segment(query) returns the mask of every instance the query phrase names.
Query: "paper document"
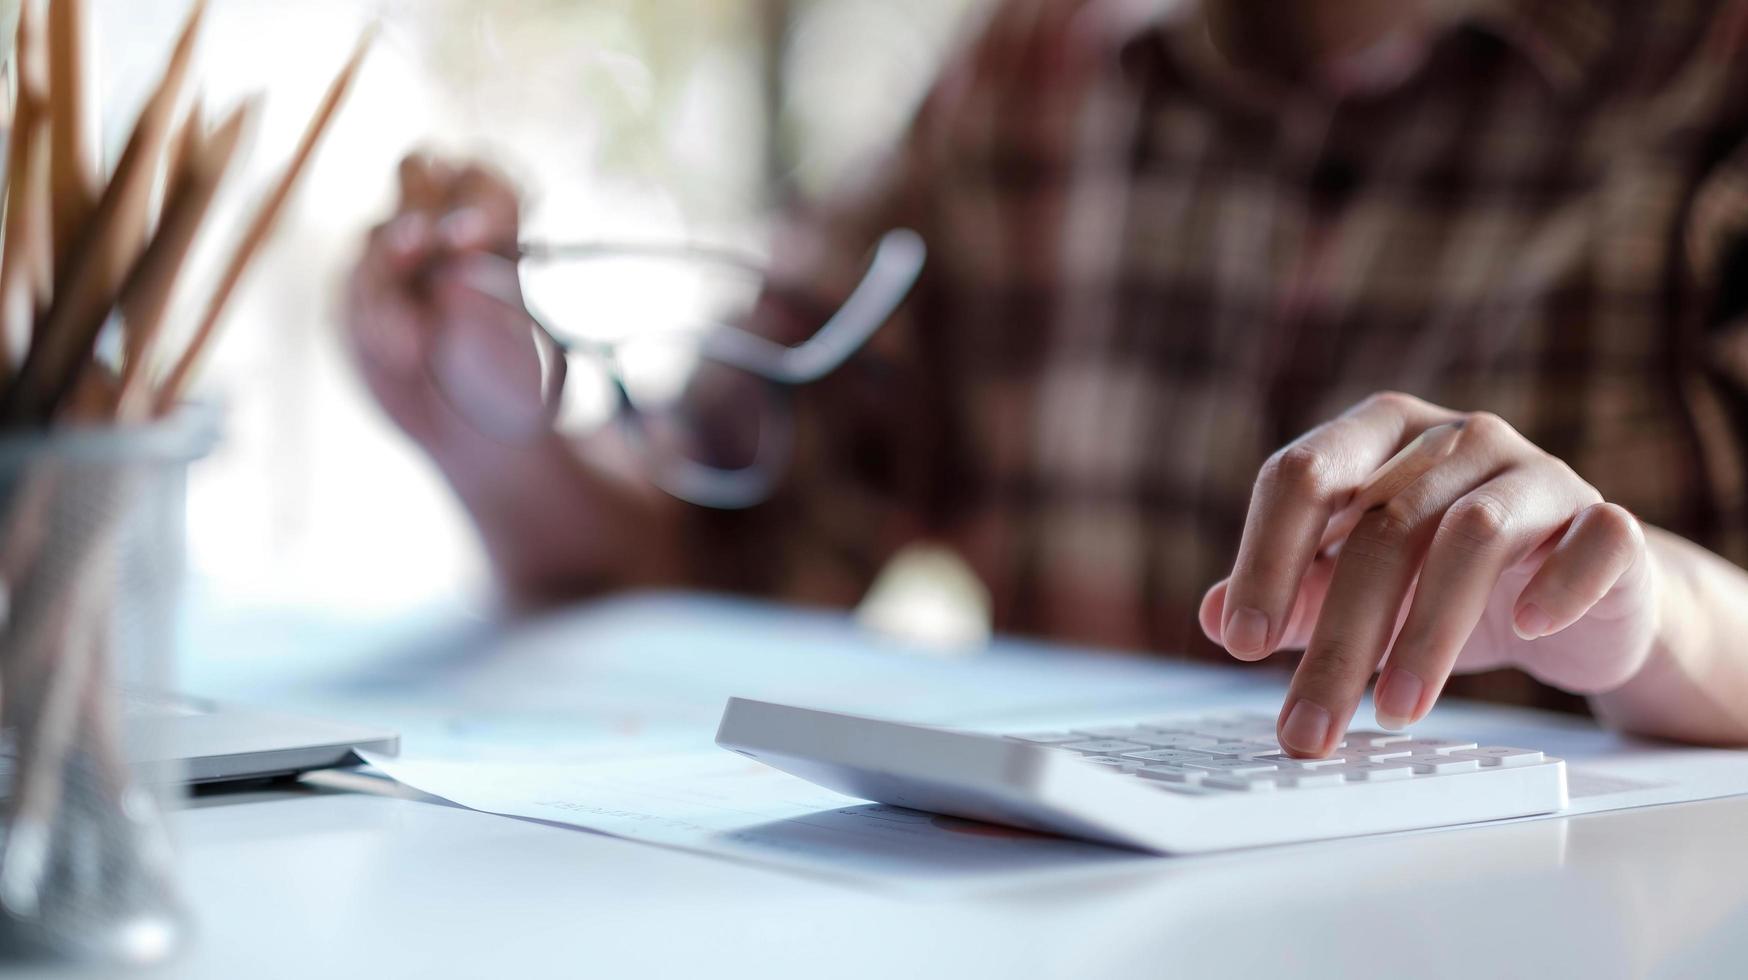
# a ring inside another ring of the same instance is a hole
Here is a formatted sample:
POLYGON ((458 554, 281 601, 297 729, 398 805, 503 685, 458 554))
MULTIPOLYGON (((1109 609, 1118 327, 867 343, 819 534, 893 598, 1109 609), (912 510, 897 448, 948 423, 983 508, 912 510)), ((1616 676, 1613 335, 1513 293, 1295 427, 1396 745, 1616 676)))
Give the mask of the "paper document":
POLYGON ((491 813, 568 824, 625 838, 750 861, 858 883, 947 891, 1051 874, 1079 874, 1160 859, 1112 848, 853 800, 724 750, 628 762, 554 766, 396 760, 371 757, 369 762, 402 783, 469 808, 491 813))

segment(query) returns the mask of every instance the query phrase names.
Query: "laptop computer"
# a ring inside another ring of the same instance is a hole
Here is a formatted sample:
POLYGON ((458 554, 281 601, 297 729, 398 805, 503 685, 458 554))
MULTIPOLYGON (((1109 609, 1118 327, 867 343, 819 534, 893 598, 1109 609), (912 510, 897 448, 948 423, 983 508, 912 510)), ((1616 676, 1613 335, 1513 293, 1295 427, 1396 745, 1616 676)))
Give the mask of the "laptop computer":
POLYGON ((397 733, 353 724, 316 719, 180 696, 159 696, 130 691, 125 696, 124 714, 128 728, 140 731, 134 762, 141 764, 170 763, 181 765, 184 780, 191 784, 213 784, 289 776, 311 771, 359 765, 358 750, 387 755, 398 754, 399 740, 397 733))

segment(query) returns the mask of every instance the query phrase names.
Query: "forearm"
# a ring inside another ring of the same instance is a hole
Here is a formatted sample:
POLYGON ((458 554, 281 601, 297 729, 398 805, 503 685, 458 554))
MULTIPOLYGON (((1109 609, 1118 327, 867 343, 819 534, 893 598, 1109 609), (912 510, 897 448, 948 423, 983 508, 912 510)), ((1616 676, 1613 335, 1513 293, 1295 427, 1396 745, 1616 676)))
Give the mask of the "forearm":
POLYGON ((577 448, 556 435, 530 446, 468 446, 466 459, 435 451, 436 461, 472 517, 499 578, 515 604, 539 606, 627 588, 672 585, 683 579, 677 542, 680 504, 637 480, 587 460, 577 448))
POLYGON ((1622 688, 1591 698, 1597 715, 1612 726, 1635 733, 1703 744, 1748 746, 1748 572, 1677 536, 1654 529, 1647 529, 1651 558, 1659 577, 1660 611, 1655 643, 1645 666, 1622 688))

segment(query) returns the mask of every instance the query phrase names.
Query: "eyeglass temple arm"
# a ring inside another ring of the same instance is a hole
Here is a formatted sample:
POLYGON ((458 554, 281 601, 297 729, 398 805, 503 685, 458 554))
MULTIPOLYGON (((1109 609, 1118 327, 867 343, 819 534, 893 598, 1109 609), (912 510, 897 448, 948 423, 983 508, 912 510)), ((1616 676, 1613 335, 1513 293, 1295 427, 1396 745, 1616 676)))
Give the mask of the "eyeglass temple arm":
POLYGON ((926 265, 927 249, 920 235, 908 229, 896 229, 883 235, 866 275, 850 296, 815 335, 799 346, 789 347, 741 329, 711 333, 703 352, 706 357, 784 384, 801 385, 815 382, 835 371, 868 342, 908 298, 926 265))
POLYGON ((630 257, 644 257, 658 259, 703 260, 761 275, 766 269, 760 261, 732 248, 690 243, 679 244, 640 242, 552 242, 534 240, 522 242, 518 247, 518 258, 540 260, 566 259, 587 261, 630 257))

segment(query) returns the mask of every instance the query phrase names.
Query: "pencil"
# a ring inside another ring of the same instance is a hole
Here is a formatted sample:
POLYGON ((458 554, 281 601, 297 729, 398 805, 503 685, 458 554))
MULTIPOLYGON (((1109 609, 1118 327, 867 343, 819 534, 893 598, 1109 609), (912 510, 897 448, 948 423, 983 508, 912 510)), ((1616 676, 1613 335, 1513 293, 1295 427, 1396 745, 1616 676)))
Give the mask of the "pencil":
POLYGON ((52 165, 54 264, 56 281, 61 281, 63 267, 96 204, 98 173, 89 130, 90 119, 85 61, 87 13, 85 0, 51 0, 48 10, 48 78, 53 140, 52 165))
MULTIPOLYGON (((197 168, 202 148, 208 139, 203 112, 198 103, 191 107, 165 152, 157 222, 153 246, 176 205, 176 198, 180 185, 191 177, 197 168)), ((149 318, 141 314, 136 302, 134 311, 123 309, 124 342, 123 353, 124 368, 146 356, 146 349, 155 337, 142 335, 150 334, 154 328, 146 322, 149 318)), ((135 278, 140 273, 136 267, 135 278)), ((142 255, 142 264, 147 261, 142 255)))
POLYGON ((113 238, 117 265, 105 270, 104 285, 118 291, 133 264, 144 251, 152 222, 152 195, 162 160, 166 157, 166 147, 175 145, 177 133, 171 120, 184 89, 207 4, 205 0, 195 0, 159 84, 144 108, 104 196, 116 201, 115 225, 108 232, 113 238))
POLYGON ((196 131, 189 131, 189 144, 182 151, 182 164, 169 189, 163 218, 151 243, 122 292, 119 305, 126 325, 129 348, 121 377, 117 411, 121 422, 141 421, 151 411, 150 353, 162 330, 164 317, 179 277, 219 189, 230 168, 243 133, 258 110, 259 102, 252 100, 236 109, 209 138, 202 139, 196 131))
POLYGON ((8 351, 7 389, 18 380, 11 366, 11 352, 21 344, 30 344, 39 308, 46 298, 47 284, 43 281, 50 255, 48 204, 49 123, 38 111, 13 129, 2 253, 0 257, 0 334, 8 351))
POLYGON ((173 111, 187 74, 205 4, 196 3, 164 75, 142 111, 112 178, 74 249, 57 269, 55 294, 49 313, 6 401, 7 421, 29 424, 50 422, 63 398, 76 387, 129 272, 146 247, 153 182, 165 143, 170 139, 173 111))
POLYGON ((290 162, 245 233, 201 319, 192 338, 162 387, 156 409, 160 415, 169 413, 181 401, 228 305, 247 270, 273 230, 296 185, 351 87, 376 35, 374 25, 361 38, 350 58, 329 88, 290 162))
POLYGON ((170 203, 170 195, 185 166, 206 130, 202 109, 197 101, 189 110, 166 150, 161 168, 162 176, 161 198, 159 205, 159 221, 170 203))
POLYGON ((0 251, 0 357, 8 384, 13 371, 12 354, 15 344, 29 343, 40 290, 47 290, 46 255, 34 251, 29 223, 37 206, 28 197, 46 171, 47 125, 43 94, 47 84, 42 72, 40 27, 36 22, 33 3, 26 3, 21 6, 14 57, 17 76, 17 91, 8 150, 5 220, 0 251))

